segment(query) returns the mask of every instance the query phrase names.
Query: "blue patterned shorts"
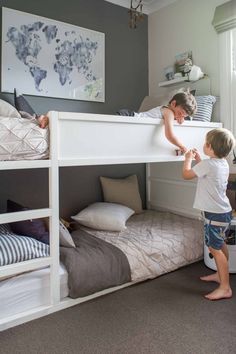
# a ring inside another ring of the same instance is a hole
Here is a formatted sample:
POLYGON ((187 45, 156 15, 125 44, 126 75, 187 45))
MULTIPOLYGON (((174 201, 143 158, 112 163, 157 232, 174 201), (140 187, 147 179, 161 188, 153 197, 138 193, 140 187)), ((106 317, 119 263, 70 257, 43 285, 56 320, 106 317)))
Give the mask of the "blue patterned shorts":
POLYGON ((225 242, 226 235, 225 235, 230 225, 232 218, 232 214, 231 212, 218 214, 214 213, 204 212, 204 216, 206 220, 204 223, 204 229, 205 243, 207 246, 217 250, 220 250, 223 246, 225 242), (213 225, 214 221, 219 222, 225 223, 227 224, 223 226, 213 225))

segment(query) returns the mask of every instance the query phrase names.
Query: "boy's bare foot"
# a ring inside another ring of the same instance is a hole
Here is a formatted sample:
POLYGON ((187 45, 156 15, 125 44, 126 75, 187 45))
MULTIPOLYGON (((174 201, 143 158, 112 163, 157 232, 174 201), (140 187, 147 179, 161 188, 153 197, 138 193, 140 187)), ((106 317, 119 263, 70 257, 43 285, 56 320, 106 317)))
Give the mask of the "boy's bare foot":
POLYGON ((49 119, 48 116, 44 115, 42 115, 38 117, 38 121, 39 125, 41 128, 45 128, 47 127, 49 123, 49 119))
POLYGON ((204 296, 207 299, 212 301, 217 300, 224 299, 228 299, 232 297, 232 292, 231 288, 227 289, 223 289, 219 287, 220 288, 218 288, 212 292, 204 296))
POLYGON ((218 273, 215 273, 205 276, 200 277, 201 280, 211 282, 209 281, 220 283, 220 281, 218 273))

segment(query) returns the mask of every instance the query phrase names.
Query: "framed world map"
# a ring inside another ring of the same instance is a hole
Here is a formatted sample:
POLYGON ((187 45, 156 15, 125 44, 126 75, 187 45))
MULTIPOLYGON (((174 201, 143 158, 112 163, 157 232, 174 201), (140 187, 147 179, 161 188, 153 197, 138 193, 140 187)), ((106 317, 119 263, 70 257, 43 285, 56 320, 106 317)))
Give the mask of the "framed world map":
POLYGON ((2 92, 13 92, 15 87, 24 94, 71 99, 105 102, 105 37, 104 33, 99 32, 30 14, 19 11, 6 8, 2 8, 2 79, 1 86, 2 92))

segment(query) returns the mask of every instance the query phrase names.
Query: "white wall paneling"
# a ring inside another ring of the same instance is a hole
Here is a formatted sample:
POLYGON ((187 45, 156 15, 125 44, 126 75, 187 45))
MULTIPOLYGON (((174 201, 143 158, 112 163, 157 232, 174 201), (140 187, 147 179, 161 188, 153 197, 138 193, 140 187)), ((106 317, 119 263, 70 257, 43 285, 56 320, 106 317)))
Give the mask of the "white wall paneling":
POLYGON ((150 209, 165 210, 189 217, 197 218, 200 216, 199 211, 193 209, 193 204, 196 187, 196 181, 187 181, 183 180, 181 175, 182 171, 182 163, 178 162, 179 163, 160 163, 156 164, 154 163, 148 164, 147 173, 148 192, 147 193, 147 204, 150 209))

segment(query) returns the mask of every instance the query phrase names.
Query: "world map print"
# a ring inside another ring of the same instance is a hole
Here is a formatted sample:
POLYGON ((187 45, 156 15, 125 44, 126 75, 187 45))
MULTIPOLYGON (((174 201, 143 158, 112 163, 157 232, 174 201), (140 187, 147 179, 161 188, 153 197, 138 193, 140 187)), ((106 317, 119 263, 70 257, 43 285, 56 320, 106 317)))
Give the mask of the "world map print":
POLYGON ((24 13, 19 11, 3 8, 3 24, 2 49, 3 53, 2 68, 2 90, 8 92, 12 92, 16 86, 22 93, 46 96, 97 101, 104 102, 104 34, 79 27, 24 13))

